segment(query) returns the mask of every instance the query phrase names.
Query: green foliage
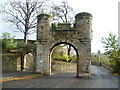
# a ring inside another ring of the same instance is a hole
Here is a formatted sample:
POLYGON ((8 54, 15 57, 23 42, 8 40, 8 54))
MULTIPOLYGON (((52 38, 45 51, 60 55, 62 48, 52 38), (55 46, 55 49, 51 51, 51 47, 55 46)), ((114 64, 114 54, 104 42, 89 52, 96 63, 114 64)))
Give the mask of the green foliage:
POLYGON ((52 58, 56 60, 69 61, 69 59, 68 55, 61 53, 53 53, 52 56, 52 58))
POLYGON ((93 61, 97 62, 101 61, 101 59, 98 55, 94 55, 92 59, 93 61))
POLYGON ((101 62, 109 65, 110 63, 109 59, 107 55, 100 55, 94 54, 96 55, 92 55, 92 62, 101 62))
POLYGON ((120 49, 116 50, 111 51, 109 58, 110 58, 110 63, 112 64, 110 64, 113 70, 113 72, 116 72, 120 74, 120 49))
POLYGON ((16 36, 11 37, 10 34, 11 33, 6 32, 5 31, 1 37, 2 39, 1 38, 0 43, 2 46, 2 50, 0 50, 0 51, 5 52, 10 52, 8 51, 17 49, 20 53, 24 54, 30 52, 31 49, 32 51, 35 47, 35 45, 33 44, 25 44, 24 42, 16 41, 16 43, 14 39, 15 37, 16 36))
POLYGON ((104 46, 105 50, 108 54, 112 52, 114 49, 116 51, 118 48, 118 39, 116 39, 116 35, 114 35, 111 33, 109 33, 109 37, 107 38, 102 38, 101 42, 106 45, 104 46))
POLYGON ((76 62, 76 57, 77 59, 76 55, 74 55, 70 57, 67 55, 63 53, 59 53, 61 52, 57 53, 53 53, 52 56, 52 57, 54 60, 58 60, 70 62, 76 62))
POLYGON ((17 42, 14 41, 15 36, 11 37, 10 34, 11 33, 6 32, 5 31, 1 37, 2 39, 0 41, 2 44, 2 51, 4 52, 8 51, 12 49, 16 49, 17 47, 17 42))
POLYGON ((102 38, 102 41, 101 41, 104 45, 105 43, 105 49, 109 56, 110 60, 110 65, 112 68, 113 72, 120 73, 120 48, 118 44, 118 39, 116 39, 116 35, 114 35, 111 33, 110 33, 108 38, 102 38))
POLYGON ((69 62, 76 62, 77 58, 76 55, 72 55, 74 56, 69 57, 69 62))

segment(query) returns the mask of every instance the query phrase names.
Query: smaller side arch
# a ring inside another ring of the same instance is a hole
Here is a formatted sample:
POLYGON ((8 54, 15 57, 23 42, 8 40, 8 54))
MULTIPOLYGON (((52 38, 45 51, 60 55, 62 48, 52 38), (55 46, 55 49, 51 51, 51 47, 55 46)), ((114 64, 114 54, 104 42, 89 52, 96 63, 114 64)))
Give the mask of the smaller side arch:
MULTIPOLYGON (((32 69, 29 70, 28 71, 30 71, 30 72, 36 72, 36 51, 35 51, 35 48, 23 53, 21 53, 21 71, 27 71, 26 69, 26 63, 29 63, 30 64, 30 62, 28 62, 28 60, 26 61, 26 58, 28 58, 32 60, 31 62, 32 62, 32 65, 31 66, 32 69), (27 56, 27 57, 26 57, 27 56)), ((30 66, 30 65, 29 66, 30 66)))
POLYGON ((32 72, 33 71, 34 63, 34 57, 32 53, 27 53, 26 55, 25 53, 24 60, 24 71, 28 71, 32 72))

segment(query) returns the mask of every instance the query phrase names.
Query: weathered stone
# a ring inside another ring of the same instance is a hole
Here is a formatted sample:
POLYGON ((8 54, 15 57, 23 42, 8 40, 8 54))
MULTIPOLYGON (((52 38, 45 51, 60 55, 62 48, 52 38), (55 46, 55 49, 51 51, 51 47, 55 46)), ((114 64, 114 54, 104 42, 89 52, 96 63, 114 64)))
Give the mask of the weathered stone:
POLYGON ((75 22, 74 27, 71 27, 71 24, 61 24, 55 25, 57 24, 52 24, 52 17, 50 15, 46 14, 40 14, 38 17, 37 34, 37 62, 36 71, 46 75, 51 75, 51 56, 52 50, 56 45, 61 44, 68 44, 74 47, 76 51, 77 55, 77 74, 75 74, 79 77, 90 77, 91 73, 91 42, 92 36, 91 38, 92 30, 92 24, 91 19, 92 21, 92 15, 88 13, 80 13, 75 16, 75 22))
POLYGON ((21 57, 20 59, 21 55, 19 54, 14 54, 9 53, 5 54, 0 54, 0 55, 2 58, 2 72, 7 72, 16 71, 20 71, 21 69, 21 57))

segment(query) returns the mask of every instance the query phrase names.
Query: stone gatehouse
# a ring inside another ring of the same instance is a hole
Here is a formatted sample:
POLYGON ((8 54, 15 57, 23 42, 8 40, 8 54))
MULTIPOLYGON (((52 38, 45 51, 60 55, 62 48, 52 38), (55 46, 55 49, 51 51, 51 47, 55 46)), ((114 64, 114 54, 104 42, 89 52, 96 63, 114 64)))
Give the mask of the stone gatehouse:
POLYGON ((91 75, 91 48, 92 30, 92 16, 90 13, 82 12, 83 13, 78 13, 75 17, 75 22, 72 28, 70 23, 57 23, 59 24, 52 23, 52 16, 51 16, 47 14, 42 14, 38 15, 37 30, 37 41, 36 56, 37 54, 36 61, 36 72, 39 72, 46 75, 51 75, 51 54, 54 47, 60 44, 67 44, 72 46, 75 50, 77 54, 77 74, 76 72, 77 77, 90 77, 91 75))

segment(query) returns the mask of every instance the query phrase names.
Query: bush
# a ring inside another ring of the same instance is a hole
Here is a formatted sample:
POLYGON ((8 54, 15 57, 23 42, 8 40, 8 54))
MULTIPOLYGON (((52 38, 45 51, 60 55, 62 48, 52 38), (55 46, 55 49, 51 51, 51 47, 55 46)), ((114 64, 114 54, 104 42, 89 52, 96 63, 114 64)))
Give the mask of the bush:
POLYGON ((69 57, 69 62, 76 62, 77 57, 75 56, 77 55, 72 55, 74 56, 69 57))
POLYGON ((117 50, 119 51, 115 51, 113 50, 109 57, 110 59, 110 65, 112 68, 113 72, 118 73, 120 74, 120 49, 117 50))
POLYGON ((116 39, 116 35, 114 35, 111 33, 110 33, 108 38, 102 38, 102 41, 101 41, 104 45, 105 43, 105 48, 106 52, 109 56, 110 60, 110 65, 113 71, 113 72, 118 73, 120 74, 120 48, 118 43, 118 39, 116 39))
POLYGON ((74 55, 70 57, 67 55, 61 52, 57 53, 53 53, 52 55, 52 58, 55 60, 59 60, 69 62, 76 62, 77 57, 75 56, 77 55, 74 55))
POLYGON ((2 52, 6 52, 12 49, 16 49, 17 47, 17 42, 14 41, 15 36, 11 37, 10 34, 11 33, 6 32, 5 31, 1 37, 2 38, 0 42, 2 43, 2 52))
POLYGON ((69 61, 69 59, 68 55, 61 53, 54 53, 53 55, 52 53, 52 58, 56 60, 67 61, 69 61))

